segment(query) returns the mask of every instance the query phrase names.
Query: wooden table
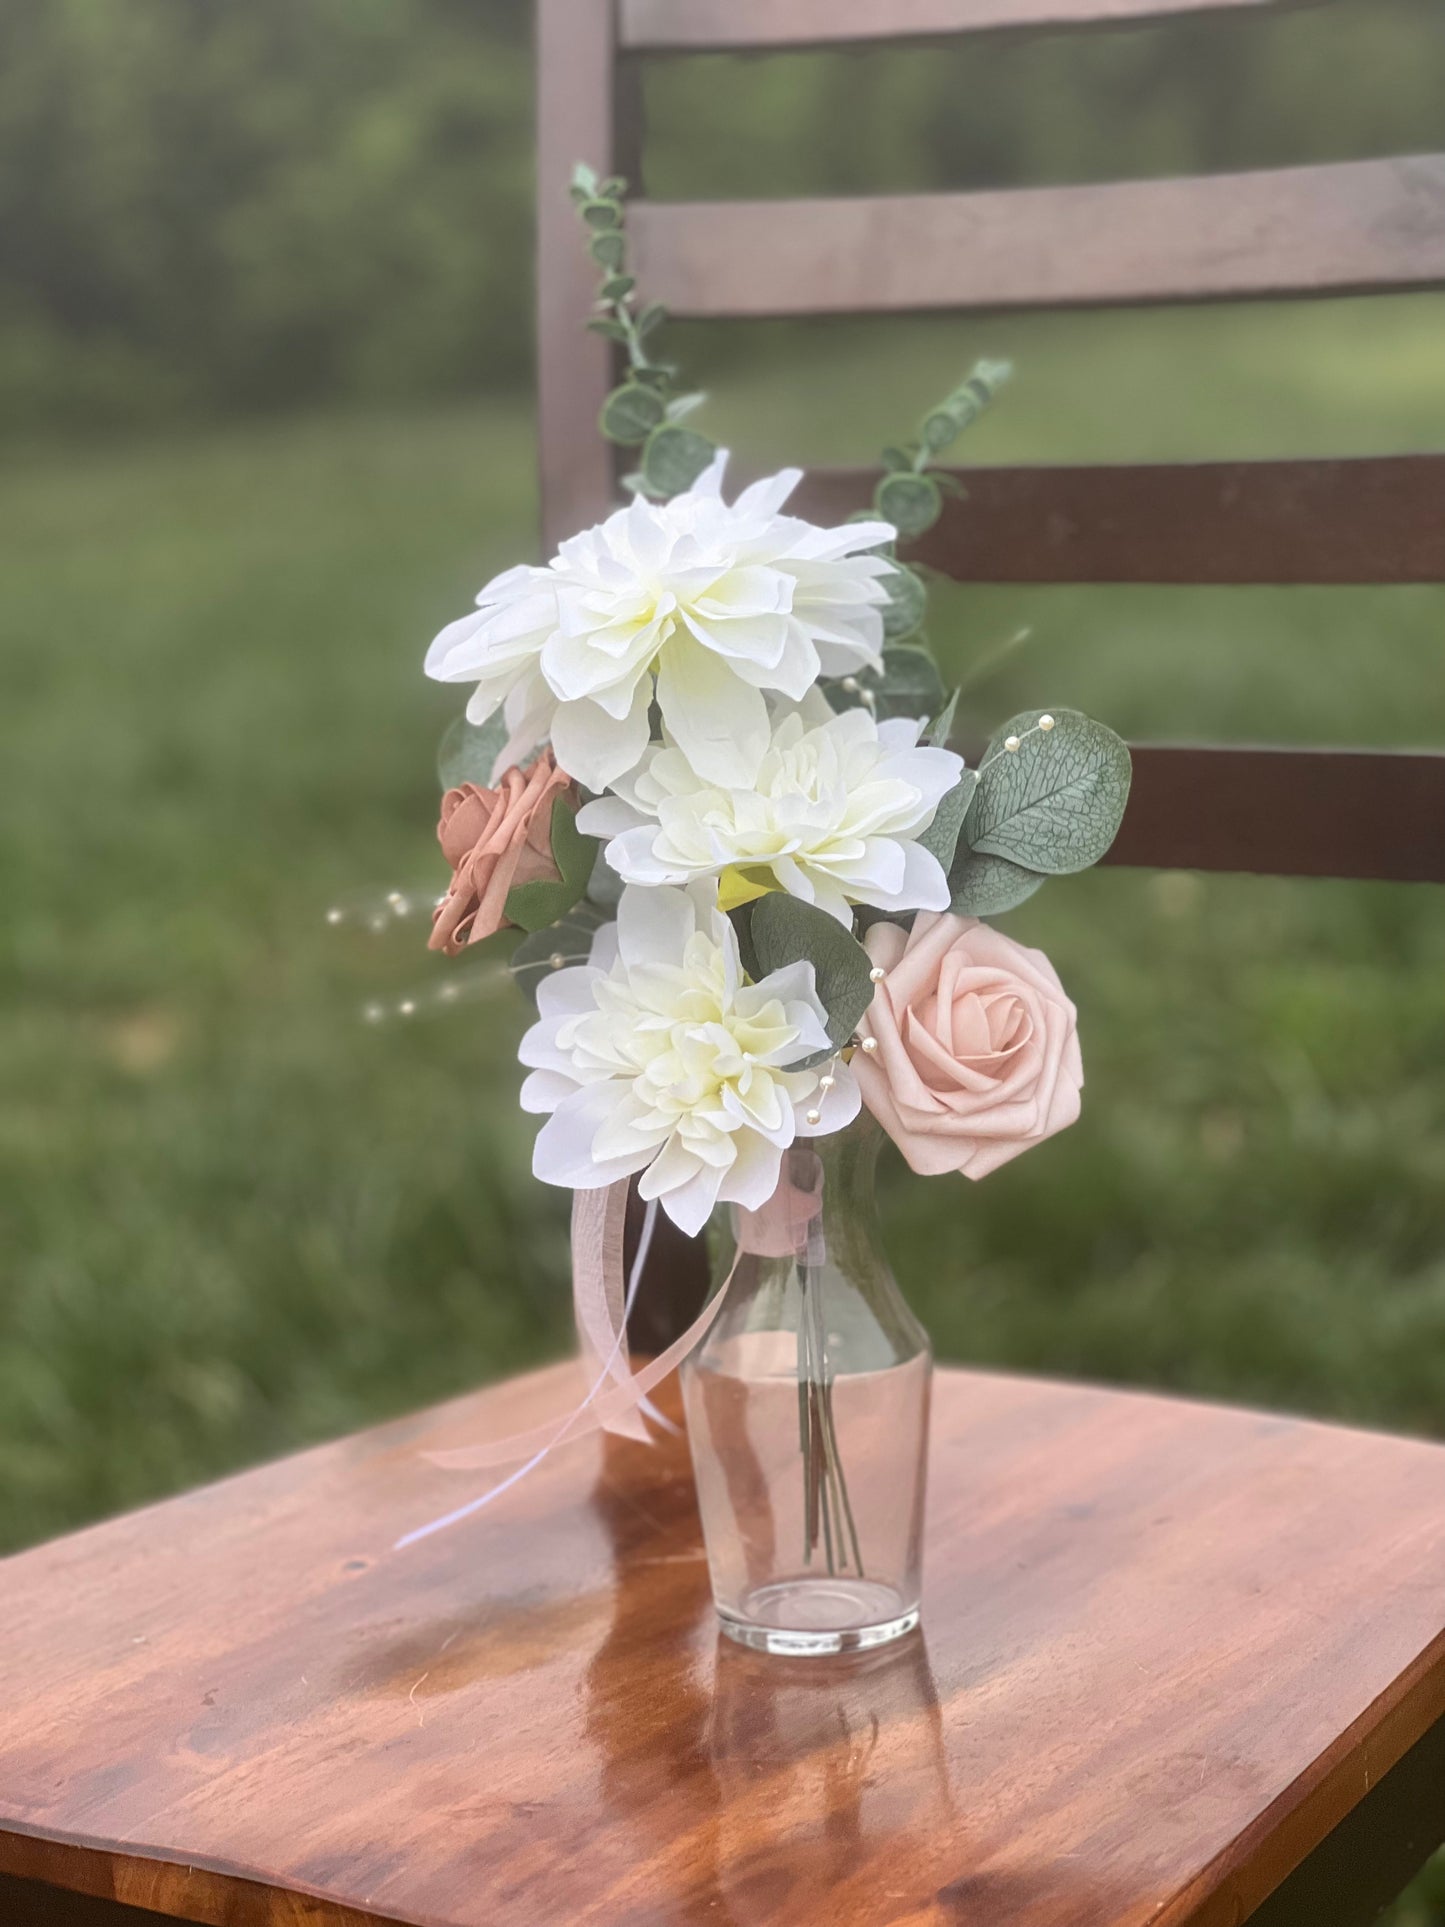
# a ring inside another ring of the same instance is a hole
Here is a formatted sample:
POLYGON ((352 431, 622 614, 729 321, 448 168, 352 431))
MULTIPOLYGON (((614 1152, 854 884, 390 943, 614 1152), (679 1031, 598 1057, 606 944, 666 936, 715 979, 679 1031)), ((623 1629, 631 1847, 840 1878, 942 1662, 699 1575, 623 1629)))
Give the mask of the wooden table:
POLYGON ((572 1396, 575 1377, 560 1367, 98 1527, 0 1564, 0 1920, 11 1923, 147 1920, 118 1902, 220 1927, 388 1921, 459 1927, 1177 1927, 1294 1920, 1345 1927, 1408 1878, 1445 1826, 1445 1448, 1243 1412, 992 1375, 942 1373, 934 1446, 924 1635, 855 1661, 771 1661, 720 1640, 712 1620, 684 1447, 589 1441, 557 1456, 473 1522, 395 1555, 393 1540, 472 1489, 417 1459, 417 1443, 459 1429, 485 1435, 537 1420, 572 1396))

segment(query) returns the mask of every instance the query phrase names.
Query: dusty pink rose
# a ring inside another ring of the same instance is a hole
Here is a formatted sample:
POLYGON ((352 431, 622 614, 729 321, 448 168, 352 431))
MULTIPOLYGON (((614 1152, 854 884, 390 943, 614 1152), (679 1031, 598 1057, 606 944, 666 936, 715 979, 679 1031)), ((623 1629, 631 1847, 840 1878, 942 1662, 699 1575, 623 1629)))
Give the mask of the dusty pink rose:
POLYGON ((551 852, 552 799, 571 790, 572 779, 558 768, 548 748, 525 770, 509 767, 493 789, 466 783, 444 794, 438 831, 441 848, 454 873, 450 888, 435 913, 428 947, 457 956, 467 944, 484 940, 506 924, 505 897, 514 886, 538 880, 556 881, 558 875, 551 852))
POLYGON ((856 1051, 852 1060, 865 1103, 920 1175, 957 1171, 978 1179, 1077 1119, 1083 1076, 1074 1009, 1047 958, 975 919, 935 913, 918 915, 910 934, 885 921, 872 926, 864 942, 876 965, 885 969, 863 1028, 877 1039, 876 1052, 856 1051))

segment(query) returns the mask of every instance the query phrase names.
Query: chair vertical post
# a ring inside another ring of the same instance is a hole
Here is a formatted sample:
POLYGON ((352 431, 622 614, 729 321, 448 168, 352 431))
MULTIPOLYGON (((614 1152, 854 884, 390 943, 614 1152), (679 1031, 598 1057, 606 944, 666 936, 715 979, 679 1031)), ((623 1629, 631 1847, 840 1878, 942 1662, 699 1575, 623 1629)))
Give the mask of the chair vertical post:
POLYGON ((602 518, 616 488, 613 454, 596 427, 600 407, 613 382, 612 344, 584 329, 595 298, 596 269, 589 259, 567 190, 573 167, 580 159, 605 172, 615 168, 617 136, 615 102, 616 0, 536 0, 537 179, 536 184, 537 277, 536 281, 541 531, 545 551, 551 552, 562 538, 602 518))

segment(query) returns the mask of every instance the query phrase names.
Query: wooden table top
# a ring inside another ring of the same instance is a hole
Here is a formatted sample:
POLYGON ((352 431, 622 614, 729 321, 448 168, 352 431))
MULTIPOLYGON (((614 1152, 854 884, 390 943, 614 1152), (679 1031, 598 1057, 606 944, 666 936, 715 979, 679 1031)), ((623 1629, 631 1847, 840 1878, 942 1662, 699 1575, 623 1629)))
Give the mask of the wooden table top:
MULTIPOLYGON (((475 1520, 396 1555, 394 1538, 477 1489, 415 1456, 437 1413, 382 1427, 0 1563, 0 1869, 224 1927, 380 1920, 462 1927, 1161 1927, 1239 1922, 1445 1711, 1445 1448, 1244 1412, 1007 1377, 943 1372, 937 1391, 923 1635, 857 1660, 774 1660, 738 1649, 715 1632, 684 1449, 592 1440, 559 1454, 475 1520)), ((561 1367, 442 1408, 442 1425, 486 1436, 540 1419, 574 1397, 575 1376, 561 1367)))

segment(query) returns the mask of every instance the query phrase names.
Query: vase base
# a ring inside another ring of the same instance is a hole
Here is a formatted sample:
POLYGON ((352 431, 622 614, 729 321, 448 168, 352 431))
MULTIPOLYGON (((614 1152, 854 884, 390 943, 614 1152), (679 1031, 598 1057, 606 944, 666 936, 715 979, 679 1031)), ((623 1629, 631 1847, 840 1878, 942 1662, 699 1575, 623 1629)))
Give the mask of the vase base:
POLYGON ((757 1588, 741 1601, 738 1611, 717 1608, 722 1628, 730 1638, 750 1648, 781 1656, 820 1656, 861 1651, 884 1645, 909 1633, 919 1624, 919 1608, 906 1605, 900 1593, 888 1585, 859 1578, 804 1575, 757 1588))

